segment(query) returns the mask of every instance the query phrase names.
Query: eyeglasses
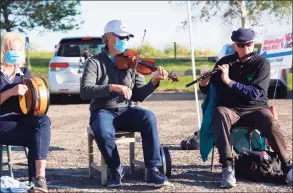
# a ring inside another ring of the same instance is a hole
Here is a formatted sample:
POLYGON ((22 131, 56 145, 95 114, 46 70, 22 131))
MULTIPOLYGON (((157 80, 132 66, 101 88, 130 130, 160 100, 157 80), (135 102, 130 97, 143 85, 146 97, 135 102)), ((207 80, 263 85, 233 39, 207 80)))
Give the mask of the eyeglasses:
POLYGON ((253 43, 253 41, 249 41, 251 42, 239 43, 234 43, 238 46, 236 47, 243 48, 246 46, 246 47, 250 47, 253 43))
POLYGON ((111 34, 116 38, 120 39, 121 40, 125 40, 127 41, 131 38, 128 36, 124 36, 124 37, 116 35, 117 34, 113 33, 111 34))

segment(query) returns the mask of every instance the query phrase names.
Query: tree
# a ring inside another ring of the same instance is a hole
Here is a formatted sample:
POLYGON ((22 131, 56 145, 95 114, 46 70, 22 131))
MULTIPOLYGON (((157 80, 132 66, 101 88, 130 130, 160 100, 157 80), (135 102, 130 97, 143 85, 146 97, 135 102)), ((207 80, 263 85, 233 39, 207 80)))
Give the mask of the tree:
MULTIPOLYGON (((263 23, 261 19, 264 16, 268 16, 270 23, 286 21, 288 24, 291 20, 292 14, 292 1, 279 1, 275 0, 271 1, 249 1, 233 0, 223 1, 210 0, 206 1, 197 1, 192 3, 192 7, 196 9, 200 6, 200 13, 199 17, 193 17, 193 21, 198 19, 198 18, 207 22, 213 17, 217 16, 223 19, 224 23, 232 26, 240 21, 242 27, 246 27, 263 26, 263 23)), ((182 21, 183 27, 185 27, 188 21, 182 21)))
POLYGON ((80 4, 79 0, 77 1, 60 0, 56 1, 38 0, 31 0, 27 1, 19 0, 1 0, 0 4, 1 8, 1 18, 0 29, 8 32, 13 31, 17 31, 26 33, 30 30, 37 28, 40 32, 51 31, 66 31, 74 29, 78 29, 78 26, 84 21, 77 22, 74 17, 80 15, 78 8, 80 4))

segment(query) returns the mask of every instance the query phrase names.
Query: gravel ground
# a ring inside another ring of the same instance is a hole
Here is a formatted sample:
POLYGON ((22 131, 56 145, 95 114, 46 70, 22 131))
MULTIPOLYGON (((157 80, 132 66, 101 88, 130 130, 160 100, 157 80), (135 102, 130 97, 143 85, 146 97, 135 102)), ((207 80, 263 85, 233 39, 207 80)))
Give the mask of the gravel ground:
MULTIPOLYGON (((210 159, 206 162, 202 162, 199 151, 185 151, 180 149, 180 141, 191 135, 197 127, 196 104, 195 100, 169 100, 167 101, 145 101, 142 106, 153 111, 157 115, 160 140, 162 145, 169 148, 172 160, 172 175, 170 179, 172 186, 156 189, 148 187, 144 184, 144 169, 136 167, 135 177, 129 174, 128 159, 128 145, 120 145, 118 146, 122 162, 126 167, 127 173, 123 181, 123 186, 117 189, 110 189, 100 185, 100 176, 98 171, 92 181, 88 176, 87 134, 86 129, 89 117, 88 104, 51 105, 48 114, 51 118, 52 122, 52 138, 48 160, 47 175, 47 179, 50 191, 55 192, 114 192, 118 191, 125 192, 141 191, 146 192, 197 192, 285 192, 292 192, 292 187, 265 183, 255 183, 242 179, 237 179, 238 187, 227 190, 219 189, 220 173, 220 166, 217 162, 218 157, 217 150, 215 156, 215 168, 214 172, 210 172, 210 159)), ((292 154, 292 99, 285 100, 275 100, 282 130, 284 130, 287 143, 292 154)), ((14 171, 17 180, 27 180, 27 172, 26 168, 20 167, 15 167, 14 171)), ((14 159, 23 158, 24 154, 19 148, 15 147, 13 154, 14 159)), ((142 160, 141 144, 136 145, 136 158, 142 160)), ((95 158, 99 163, 100 157, 97 148, 95 144, 95 158)), ((202 99, 198 102, 201 106, 202 99)))

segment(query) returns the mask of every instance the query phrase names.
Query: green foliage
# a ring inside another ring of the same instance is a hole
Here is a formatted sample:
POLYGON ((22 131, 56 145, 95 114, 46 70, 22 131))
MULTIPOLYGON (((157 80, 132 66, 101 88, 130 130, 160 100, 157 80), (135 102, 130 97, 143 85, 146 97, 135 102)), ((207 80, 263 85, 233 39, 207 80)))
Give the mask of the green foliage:
MULTIPOLYGON (((252 1, 232 0, 226 1, 211 0, 207 1, 195 1, 192 3, 193 7, 200 8, 200 15, 192 18, 195 20, 205 21, 207 22, 213 17, 220 17, 223 19, 224 23, 232 26, 238 23, 242 24, 242 28, 245 26, 246 22, 250 22, 251 26, 262 26, 262 22, 261 18, 266 15, 270 15, 269 16, 270 23, 277 22, 281 23, 285 21, 289 24, 292 18, 292 1, 282 1, 278 0, 266 1, 252 1)), ((183 21, 182 24, 184 28, 188 21, 183 21)))
MULTIPOLYGON (((146 44, 142 46, 140 54, 141 54, 141 57, 174 57, 174 45, 170 46, 166 46, 166 47, 163 51, 155 48, 151 45, 151 44, 147 43, 146 44)), ((187 46, 183 46, 178 44, 176 44, 176 57, 184 57, 191 56, 191 52, 189 48, 187 46)), ((195 50, 195 56, 213 56, 218 55, 210 50, 195 50)), ((137 47, 135 48, 130 48, 137 51, 140 49, 137 47)))
POLYGON ((154 48, 151 44, 148 43, 144 44, 141 48, 141 50, 140 47, 132 48, 130 49, 133 49, 137 51, 139 50, 140 48, 140 56, 143 57, 159 57, 163 55, 163 52, 161 50, 154 48))
POLYGON ((0 6, 1 10, 1 18, 0 29, 8 32, 14 30, 12 31, 26 32, 33 29, 37 28, 40 32, 49 31, 65 31, 74 29, 78 29, 78 26, 84 22, 78 23, 76 20, 76 16, 80 15, 80 11, 77 9, 80 5, 80 0, 74 1, 61 0, 55 1, 33 0, 27 1, 23 1, 1 0, 0 6))

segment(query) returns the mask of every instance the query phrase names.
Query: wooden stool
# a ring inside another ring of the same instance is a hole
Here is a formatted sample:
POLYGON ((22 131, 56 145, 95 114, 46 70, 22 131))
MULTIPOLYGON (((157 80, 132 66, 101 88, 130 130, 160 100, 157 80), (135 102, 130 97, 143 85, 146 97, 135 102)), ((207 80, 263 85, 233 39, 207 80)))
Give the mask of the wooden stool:
MULTIPOLYGON (((94 135, 91 128, 87 126, 88 138, 88 145, 89 165, 89 176, 92 180, 93 176, 93 171, 96 170, 100 172, 101 174, 101 183, 102 185, 106 185, 107 183, 108 169, 106 165, 105 161, 101 153, 101 165, 99 166, 98 164, 94 163, 93 148, 93 143, 95 139, 94 135)), ((129 148, 130 148, 129 152, 130 166, 130 171, 132 175, 134 172, 134 167, 135 165, 139 165, 140 167, 144 167, 144 162, 137 160, 135 160, 135 142, 140 142, 142 138, 138 137, 135 137, 135 132, 130 132, 118 131, 116 134, 116 144, 129 144, 129 148)))
MULTIPOLYGON (((28 166, 27 161, 28 160, 20 160, 12 161, 11 148, 11 146, 9 145, 1 145, 0 143, 0 176, 2 176, 2 174, 3 166, 8 165, 9 173, 10 173, 10 177, 14 178, 13 170, 13 166, 15 165, 24 166, 28 166), (3 162, 3 146, 6 146, 7 157, 7 162, 3 162)), ((23 146, 26 157, 27 159, 28 157, 28 151, 26 147, 24 147, 23 146)))

